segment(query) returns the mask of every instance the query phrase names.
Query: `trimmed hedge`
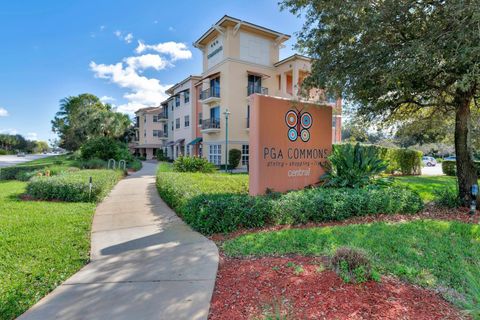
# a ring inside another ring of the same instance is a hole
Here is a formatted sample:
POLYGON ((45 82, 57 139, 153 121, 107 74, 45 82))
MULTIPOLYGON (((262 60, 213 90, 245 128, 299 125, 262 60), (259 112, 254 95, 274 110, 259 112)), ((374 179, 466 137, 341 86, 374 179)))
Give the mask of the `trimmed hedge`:
POLYGON ((110 191, 119 180, 123 177, 124 173, 119 170, 82 170, 80 171, 64 173, 56 176, 48 177, 35 177, 30 180, 27 185, 27 194, 35 199, 44 200, 58 200, 72 202, 97 202, 103 199, 110 191), (89 192, 89 178, 92 177, 92 191, 90 196, 89 192))
POLYGON ((30 165, 20 165, 9 167, 4 168, 0 168, 0 180, 13 180, 17 178, 17 176, 19 176, 25 173, 34 171, 45 168, 49 166, 54 165, 54 163, 44 163, 46 164, 30 165))
POLYGON ((299 224, 311 221, 317 222, 341 220, 351 217, 382 213, 390 214, 397 213, 415 213, 423 209, 423 202, 417 192, 405 188, 393 187, 382 188, 374 187, 362 189, 340 188, 316 188, 294 191, 284 194, 275 194, 254 197, 248 195, 248 175, 225 175, 185 174, 158 172, 157 177, 157 187, 162 198, 194 229, 204 234, 223 233, 232 232, 240 228, 262 227, 266 225, 291 224, 299 224))
MULTIPOLYGON (((387 170, 384 172, 393 174, 398 173, 405 175, 421 175, 422 159, 422 152, 409 149, 389 148, 380 146, 372 145, 361 145, 364 147, 369 149, 373 149, 375 154, 381 159, 385 161, 389 164, 387 170)), ((332 148, 342 148, 346 144, 335 144, 332 148)))
MULTIPOLYGON (((442 163, 442 170, 445 175, 450 176, 456 176, 456 161, 450 160, 444 160, 442 163)), ((477 168, 477 175, 479 175, 480 177, 480 161, 475 161, 475 164, 477 168)))

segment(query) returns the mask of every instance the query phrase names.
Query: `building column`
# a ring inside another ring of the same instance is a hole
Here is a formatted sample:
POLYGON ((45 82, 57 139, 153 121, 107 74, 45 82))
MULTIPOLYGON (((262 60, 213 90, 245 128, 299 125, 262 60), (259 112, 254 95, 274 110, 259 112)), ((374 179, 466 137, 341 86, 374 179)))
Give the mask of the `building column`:
POLYGON ((287 78, 285 73, 283 71, 280 76, 281 76, 281 86, 280 90, 282 95, 286 96, 287 94, 287 78))
POLYGON ((296 63, 293 64, 292 81, 292 93, 294 98, 296 98, 298 97, 298 93, 299 85, 298 87, 299 77, 299 72, 298 67, 296 63))

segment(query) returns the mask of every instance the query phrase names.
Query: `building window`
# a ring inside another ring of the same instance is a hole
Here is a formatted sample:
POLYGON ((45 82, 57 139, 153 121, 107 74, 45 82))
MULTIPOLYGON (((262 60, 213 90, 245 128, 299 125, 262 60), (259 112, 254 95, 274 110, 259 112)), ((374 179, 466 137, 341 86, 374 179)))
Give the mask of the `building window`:
POLYGON ((210 109, 210 119, 213 121, 220 121, 220 108, 221 107, 217 106, 210 109))
POLYGON ((189 115, 186 115, 184 118, 184 127, 189 127, 190 123, 189 115))
POLYGON ((160 137, 161 136, 160 131, 161 130, 153 130, 153 136, 156 137, 160 137))
POLYGON ((190 100, 190 94, 189 90, 185 90, 187 91, 184 91, 184 103, 188 103, 190 100))
POLYGON ((153 122, 158 122, 158 115, 153 115, 153 122))
POLYGON ((202 118, 203 116, 201 111, 199 114, 198 112, 198 125, 201 126, 202 124, 202 118))
POLYGON ((144 123, 146 123, 146 119, 147 117, 146 115, 143 117, 144 123))
POLYGON ((171 125, 171 129, 173 132, 174 128, 174 123, 172 120, 171 125))
POLYGON ((144 130, 144 137, 146 137, 146 130, 144 130))
POLYGON ((180 106, 180 96, 178 95, 176 96, 175 97, 175 106, 178 107, 180 106))
POLYGON ((249 145, 242 145, 242 152, 241 159, 243 167, 248 165, 249 157, 249 145))
POLYGON ((210 162, 216 165, 221 165, 221 145, 209 145, 209 162, 210 162))
POLYGON ((177 118, 176 121, 176 129, 179 129, 180 127, 180 118, 177 118))

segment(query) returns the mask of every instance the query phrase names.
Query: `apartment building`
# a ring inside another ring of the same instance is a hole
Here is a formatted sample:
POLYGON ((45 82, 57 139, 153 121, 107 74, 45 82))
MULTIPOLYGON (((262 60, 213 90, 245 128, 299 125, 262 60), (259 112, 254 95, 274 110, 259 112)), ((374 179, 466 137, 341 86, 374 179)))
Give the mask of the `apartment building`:
POLYGON ((302 99, 313 100, 333 107, 335 116, 333 130, 334 143, 340 140, 341 120, 341 99, 328 99, 324 97, 321 90, 311 90, 308 97, 299 96, 302 81, 311 71, 311 62, 309 58, 296 54, 279 61, 279 54, 284 42, 288 40, 291 36, 228 16, 224 16, 207 31, 193 45, 202 51, 203 57, 203 71, 197 86, 198 96, 200 107, 196 110, 200 117, 202 141, 203 155, 211 162, 218 165, 225 163, 226 113, 228 109, 229 116, 228 131, 228 143, 229 149, 235 148, 242 151, 241 167, 247 166, 249 155, 249 96, 255 93, 283 97, 293 99, 302 99))
POLYGON ((157 150, 162 148, 168 138, 168 132, 166 128, 168 118, 168 114, 160 107, 149 107, 140 109, 135 112, 136 117, 134 127, 135 125, 135 139, 131 147, 136 155, 142 156, 148 159, 152 159, 155 155, 157 150))
POLYGON ((198 130, 198 116, 197 109, 198 99, 196 86, 202 77, 192 75, 171 87, 165 92, 170 96, 167 100, 161 103, 161 108, 166 111, 168 120, 164 129, 167 133, 168 139, 164 147, 167 157, 174 159, 182 155, 199 155, 199 145, 201 142, 201 136, 198 130))

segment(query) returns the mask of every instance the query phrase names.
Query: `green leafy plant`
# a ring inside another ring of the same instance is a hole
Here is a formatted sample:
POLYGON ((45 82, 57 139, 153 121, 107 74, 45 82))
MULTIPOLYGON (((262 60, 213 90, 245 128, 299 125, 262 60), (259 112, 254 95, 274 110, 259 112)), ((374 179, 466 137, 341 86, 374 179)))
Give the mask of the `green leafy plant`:
POLYGON ((181 172, 193 172, 212 173, 216 171, 216 168, 214 164, 210 163, 207 159, 199 157, 193 156, 194 157, 186 156, 181 156, 176 159, 173 164, 174 171, 181 172))
POLYGON ((48 177, 44 176, 32 178, 27 185, 27 194, 35 199, 46 200, 58 200, 70 202, 97 202, 104 198, 113 187, 123 176, 123 172, 118 170, 80 170, 80 171, 64 173, 56 176, 48 177), (89 180, 92 176, 92 191, 89 190, 89 180))
POLYGON ((372 270, 371 263, 366 253, 359 249, 347 247, 342 247, 337 249, 331 260, 332 266, 336 273, 341 277, 344 282, 362 283, 372 279, 372 270))
POLYGON ((360 188, 365 186, 371 184, 374 178, 382 173, 387 169, 388 165, 385 161, 379 158, 373 149, 363 147, 358 143, 354 146, 347 144, 342 148, 334 148, 332 153, 328 159, 327 172, 322 176, 322 180, 325 182, 325 186, 340 187, 360 188))
POLYGON ((457 187, 454 187, 448 186, 443 188, 435 189, 433 190, 434 196, 434 200, 435 204, 442 207, 453 208, 460 207, 462 203, 461 199, 460 199, 457 187))
POLYGON ((230 168, 234 169, 234 168, 238 167, 239 164, 241 159, 241 151, 238 149, 230 149, 229 152, 229 164, 230 168))
POLYGON ((164 153, 164 150, 162 149, 157 149, 156 152, 156 159, 159 161, 167 161, 168 159, 164 153))
POLYGON ((128 161, 133 159, 132 155, 129 151, 125 143, 123 143, 113 138, 105 137, 96 137, 88 140, 80 147, 82 159, 86 160, 95 159, 99 159, 107 161, 110 159, 121 160, 126 160, 128 161))

